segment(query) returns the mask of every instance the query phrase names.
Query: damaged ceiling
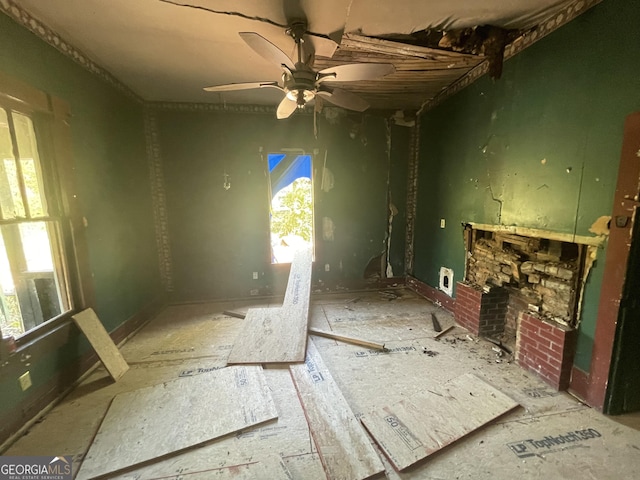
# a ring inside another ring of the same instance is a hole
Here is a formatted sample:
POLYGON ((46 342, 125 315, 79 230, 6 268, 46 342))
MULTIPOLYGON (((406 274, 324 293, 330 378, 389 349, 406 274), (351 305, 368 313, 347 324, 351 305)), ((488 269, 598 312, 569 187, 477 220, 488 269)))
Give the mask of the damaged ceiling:
POLYGON ((383 79, 335 84, 365 98, 374 109, 417 110, 481 63, 488 61, 491 75, 499 78, 503 47, 534 33, 540 24, 572 4, 574 0, 484 0, 444 0, 425 2, 421 0, 325 0, 321 2, 308 0, 248 0, 242 2, 227 0, 72 0, 0 0, 1 7, 37 31, 34 25, 17 12, 23 9, 147 101, 193 102, 278 105, 283 92, 269 88, 228 92, 204 92, 203 87, 228 83, 278 81, 282 73, 280 66, 266 61, 241 39, 238 32, 256 32, 291 56, 295 53, 293 40, 285 32, 285 26, 294 18, 307 19, 309 31, 318 34, 315 41, 315 70, 348 63, 392 63, 397 71, 383 79))

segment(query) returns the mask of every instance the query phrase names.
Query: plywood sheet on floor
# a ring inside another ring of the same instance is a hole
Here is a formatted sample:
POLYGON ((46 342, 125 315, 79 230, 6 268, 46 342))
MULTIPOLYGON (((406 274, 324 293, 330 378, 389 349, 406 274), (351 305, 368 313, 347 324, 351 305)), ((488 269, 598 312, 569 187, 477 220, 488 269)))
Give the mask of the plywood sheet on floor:
POLYGON ((258 461, 270 455, 280 455, 284 460, 293 478, 302 478, 312 480, 326 479, 319 458, 315 455, 316 451, 294 385, 287 367, 265 368, 263 372, 278 412, 277 420, 264 425, 247 429, 196 449, 186 451, 182 454, 136 469, 116 478, 122 480, 183 477, 188 480, 193 472, 217 470, 258 461), (304 476, 296 475, 299 471, 304 472, 304 476), (315 475, 319 471, 321 475, 315 475))
POLYGON ((290 369, 314 439, 329 479, 350 479, 355 480, 366 479, 385 470, 370 441, 356 418, 324 363, 313 341, 309 340, 305 364, 292 365, 290 369))
POLYGON ((592 409, 579 410, 524 418, 500 420, 462 439, 449 449, 445 449, 424 463, 403 472, 387 469, 387 477, 391 480, 426 480, 451 478, 451 472, 455 472, 455 478, 459 480, 531 479, 596 480, 616 480, 624 478, 636 478, 640 463, 640 432, 616 424, 592 409), (563 437, 570 437, 571 441, 561 442, 563 437))
POLYGON ((233 432, 277 418, 277 413, 261 368, 248 366, 227 368, 205 375, 196 376, 180 381, 175 381, 122 394, 115 397, 81 466, 78 479, 95 478, 196 446, 233 432), (215 408, 210 400, 215 394, 215 408))
POLYGON ((235 342, 228 358, 228 364, 243 364, 288 363, 304 361, 307 338, 307 331, 309 312, 309 298, 311 278, 311 249, 297 250, 292 264, 283 306, 278 309, 253 308, 248 310, 242 325, 242 329, 235 342))
POLYGON ((397 470, 403 470, 519 406, 509 397, 472 374, 466 374, 452 380, 433 390, 419 393, 397 403, 368 413, 360 419, 397 470))
POLYGON ((122 349, 122 353, 130 364, 138 363, 202 358, 209 357, 219 357, 225 360, 241 327, 241 320, 224 316, 221 310, 213 310, 209 315, 199 314, 192 316, 180 313, 180 309, 171 306, 166 313, 171 315, 163 316, 162 321, 149 323, 136 336, 136 342, 128 342, 122 349))
POLYGON ((125 360, 93 310, 89 308, 72 316, 75 323, 86 337, 111 377, 116 380, 122 377, 129 368, 128 364, 125 360))
MULTIPOLYGON (((492 345, 458 330, 437 341, 431 338, 430 312, 435 311, 444 327, 439 308, 403 289, 401 300, 386 301, 374 292, 350 292, 334 295, 314 295, 313 304, 326 308, 327 316, 311 316, 310 323, 320 328, 333 328, 341 333, 369 337, 375 330, 388 333, 390 352, 383 354, 326 339, 313 340, 330 372, 356 416, 373 408, 382 407, 425 389, 430 389, 457 376, 471 372, 508 394, 524 407, 467 436, 420 464, 398 474, 380 451, 388 479, 395 480, 431 480, 457 477, 461 480, 493 480, 505 478, 560 478, 572 480, 634 478, 640 469, 640 432, 618 424, 581 404, 568 394, 556 392, 539 379, 491 351, 492 345), (536 455, 520 458, 513 450, 520 444, 535 446, 527 442, 594 428, 601 436, 563 446, 557 445, 529 450, 536 455), (344 320, 355 311, 358 318, 344 320)), ((132 356, 131 369, 117 382, 111 382, 102 365, 76 389, 3 454, 8 455, 50 455, 54 452, 71 453, 75 472, 87 450, 114 395, 171 380, 184 380, 197 375, 206 375, 224 366, 239 324, 239 319, 223 318, 222 311, 282 305, 282 300, 250 299, 246 302, 223 302, 169 307, 149 323, 121 349, 127 360, 132 356), (193 352, 149 355, 155 351, 170 351, 171 341, 204 337, 193 352)), ((278 412, 278 420, 225 437, 204 446, 116 477, 121 480, 188 479, 196 472, 260 461, 271 453, 281 455, 294 479, 315 480, 326 479, 288 369, 263 370, 278 412)))
MULTIPOLYGON (((276 455, 270 455, 244 464, 232 465, 189 473, 187 477, 184 473, 171 478, 177 479, 184 478, 190 480, 253 480, 261 478, 272 480, 290 480, 293 478, 284 460, 276 455)), ((152 476, 147 479, 152 480, 152 476)), ((155 477, 159 480, 161 478, 155 477)))
MULTIPOLYGON (((398 334, 410 338, 386 343, 387 351, 383 352, 335 342, 328 340, 315 342, 321 349, 324 360, 356 414, 399 401, 404 397, 425 389, 431 389, 442 383, 467 372, 472 372, 511 396, 526 408, 517 410, 509 415, 524 416, 552 411, 559 411, 586 408, 569 395, 554 391, 539 379, 511 363, 504 357, 498 357, 492 349, 493 344, 461 332, 452 334, 438 340, 432 338, 432 332, 412 339, 422 320, 413 316, 405 325, 397 330, 398 334), (370 391, 380 391, 381 395, 371 395, 370 391)), ((342 323, 334 329, 341 333, 368 332, 365 327, 348 326, 342 323)), ((373 331, 393 330, 389 324, 394 323, 394 319, 379 321, 373 331)), ((399 315, 404 315, 406 311, 400 310, 399 315)))
POLYGON ((327 477, 322 465, 320 458, 317 452, 291 456, 285 456, 284 460, 291 475, 291 479, 295 480, 299 479, 310 480, 327 480, 327 477))
POLYGON ((58 405, 42 419, 30 428, 29 433, 20 439, 9 451, 16 455, 49 455, 51 451, 62 451, 72 456, 74 473, 78 471, 81 462, 106 413, 113 398, 118 394, 171 381, 208 373, 225 367, 226 360, 213 361, 209 359, 190 360, 146 363, 133 365, 118 382, 113 382, 105 374, 104 368, 100 367, 91 374, 58 405), (64 435, 57 434, 53 435, 47 432, 65 432, 64 435))
POLYGON ((433 305, 417 299, 395 300, 389 304, 364 304, 359 303, 348 308, 337 305, 322 305, 331 328, 349 335, 364 337, 371 336, 384 343, 388 342, 411 339, 433 337, 435 333, 432 326, 431 313, 438 312, 438 318, 443 326, 448 326, 453 321, 449 313, 442 313, 433 305))

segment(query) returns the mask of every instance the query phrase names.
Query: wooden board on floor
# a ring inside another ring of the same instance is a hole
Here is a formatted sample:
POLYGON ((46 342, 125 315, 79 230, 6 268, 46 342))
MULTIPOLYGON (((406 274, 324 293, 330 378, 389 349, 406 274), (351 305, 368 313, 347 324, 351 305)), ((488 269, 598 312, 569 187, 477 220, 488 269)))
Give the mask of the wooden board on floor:
POLYGON ((375 342, 354 337, 343 335, 338 334, 333 332, 310 327, 309 330, 309 334, 320 336, 331 339, 355 345, 362 346, 373 349, 384 350, 386 346, 382 343, 375 342))
POLYGON ((362 422, 397 470, 403 470, 518 406, 517 402, 472 374, 464 374, 430 391, 421 392, 390 406, 377 409, 361 418, 362 422))
POLYGON ((292 263, 283 306, 271 309, 267 308, 249 309, 245 318, 242 330, 237 337, 228 359, 228 364, 287 363, 304 362, 307 336, 312 257, 310 248, 297 251, 292 263))
POLYGON ((213 372, 161 384, 118 395, 114 399, 82 464, 76 480, 99 478, 142 464, 166 458, 233 432, 277 418, 277 412, 261 367, 256 366, 227 367, 213 372))
POLYGON ((314 343, 311 339, 308 344, 305 364, 291 365, 290 370, 315 443, 328 479, 365 479, 384 471, 384 467, 371 442, 349 406, 342 393, 323 361, 314 343))
POLYGON ((75 323, 88 340, 111 377, 116 381, 129 369, 129 366, 122 356, 120 352, 93 310, 89 308, 72 316, 75 323))

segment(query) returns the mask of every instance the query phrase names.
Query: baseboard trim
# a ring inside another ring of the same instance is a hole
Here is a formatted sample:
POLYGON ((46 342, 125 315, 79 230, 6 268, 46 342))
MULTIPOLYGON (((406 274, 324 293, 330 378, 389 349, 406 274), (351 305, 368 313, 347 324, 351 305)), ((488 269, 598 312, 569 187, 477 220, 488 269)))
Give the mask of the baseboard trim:
POLYGON ((435 304, 443 308, 451 313, 454 313, 455 305, 455 299, 447 295, 443 292, 431 286, 424 283, 412 276, 407 276, 406 282, 406 286, 422 296, 433 302, 435 304))
POLYGON ((577 398, 584 403, 589 404, 589 373, 582 370, 575 366, 573 366, 572 369, 569 389, 569 393, 577 398))

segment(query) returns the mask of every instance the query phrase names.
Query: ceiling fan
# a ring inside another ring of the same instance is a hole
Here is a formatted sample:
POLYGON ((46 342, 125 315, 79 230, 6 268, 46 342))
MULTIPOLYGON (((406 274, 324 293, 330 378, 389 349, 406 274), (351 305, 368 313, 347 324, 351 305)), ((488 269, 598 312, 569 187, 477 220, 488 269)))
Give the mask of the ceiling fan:
POLYGON ((281 83, 273 81, 245 83, 234 83, 203 88, 210 92, 218 92, 264 88, 276 88, 285 94, 277 109, 277 119, 289 118, 297 109, 301 109, 318 96, 339 107, 360 112, 366 110, 369 106, 368 102, 360 97, 346 90, 331 86, 331 82, 346 82, 376 79, 395 72, 394 65, 386 63, 364 63, 348 64, 331 67, 318 71, 312 69, 314 53, 303 54, 304 37, 308 33, 306 21, 299 20, 291 22, 286 32, 295 42, 298 60, 294 63, 285 53, 272 43, 257 33, 253 32, 239 32, 240 37, 257 53, 267 60, 279 64, 283 71, 281 83))

